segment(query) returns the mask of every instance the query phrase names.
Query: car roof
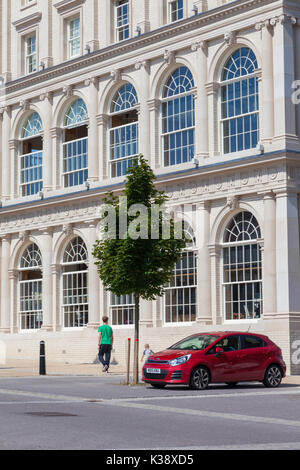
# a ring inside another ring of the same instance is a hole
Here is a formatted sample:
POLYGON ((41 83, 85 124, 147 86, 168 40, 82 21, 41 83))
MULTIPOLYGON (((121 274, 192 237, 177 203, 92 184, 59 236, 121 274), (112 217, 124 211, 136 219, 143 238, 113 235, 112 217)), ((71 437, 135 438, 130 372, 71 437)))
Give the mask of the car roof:
POLYGON ((204 332, 194 334, 196 335, 207 335, 218 336, 237 335, 249 335, 256 336, 260 337, 267 338, 267 336, 257 333, 241 331, 218 331, 214 332, 204 332))

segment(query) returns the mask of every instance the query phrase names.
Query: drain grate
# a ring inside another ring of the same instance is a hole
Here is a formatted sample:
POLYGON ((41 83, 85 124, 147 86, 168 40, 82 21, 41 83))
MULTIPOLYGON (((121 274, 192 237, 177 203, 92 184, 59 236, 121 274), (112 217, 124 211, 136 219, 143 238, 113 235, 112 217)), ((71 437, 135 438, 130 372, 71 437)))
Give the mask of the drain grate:
POLYGON ((75 417, 78 415, 73 414, 58 412, 30 412, 25 414, 39 417, 75 417))

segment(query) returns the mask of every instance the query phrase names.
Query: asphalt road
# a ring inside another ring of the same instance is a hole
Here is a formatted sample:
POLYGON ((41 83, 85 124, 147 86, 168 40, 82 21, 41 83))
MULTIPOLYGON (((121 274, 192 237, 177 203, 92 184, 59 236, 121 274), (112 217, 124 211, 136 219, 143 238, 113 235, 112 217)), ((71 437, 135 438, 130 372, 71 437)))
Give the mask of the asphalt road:
POLYGON ((183 387, 173 387, 157 390, 145 385, 129 386, 122 385, 123 377, 109 376, 99 377, 56 377, 0 378, 0 450, 109 450, 144 449, 163 450, 230 449, 300 449, 300 387, 286 384, 275 390, 267 389, 260 384, 242 384, 233 389, 221 385, 211 386, 205 392, 193 391, 183 387))

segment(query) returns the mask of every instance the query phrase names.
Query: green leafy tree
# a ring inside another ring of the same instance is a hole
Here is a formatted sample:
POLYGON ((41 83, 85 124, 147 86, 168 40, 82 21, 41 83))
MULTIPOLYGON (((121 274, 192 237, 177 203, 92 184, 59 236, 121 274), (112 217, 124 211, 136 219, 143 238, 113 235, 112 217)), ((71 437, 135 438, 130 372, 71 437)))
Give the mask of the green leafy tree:
POLYGON ((118 296, 129 294, 133 294, 135 303, 135 318, 134 383, 138 383, 138 355, 140 304, 140 299, 152 300, 163 295, 166 284, 170 282, 173 275, 174 266, 181 256, 182 250, 186 245, 186 239, 181 229, 182 223, 179 228, 166 211, 165 205, 167 198, 166 193, 157 190, 154 183, 156 178, 151 168, 143 157, 139 156, 128 170, 125 188, 120 199, 109 193, 104 200, 104 219, 102 219, 102 238, 95 243, 93 253, 100 277, 106 290, 110 291, 118 296))

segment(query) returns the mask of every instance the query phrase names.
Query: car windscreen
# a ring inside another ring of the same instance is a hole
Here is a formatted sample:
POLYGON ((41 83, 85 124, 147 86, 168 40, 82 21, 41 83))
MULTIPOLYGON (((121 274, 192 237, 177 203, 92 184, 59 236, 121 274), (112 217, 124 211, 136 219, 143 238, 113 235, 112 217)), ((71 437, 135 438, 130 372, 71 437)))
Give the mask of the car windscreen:
POLYGON ((176 350, 202 350, 206 348, 219 338, 219 336, 209 335, 198 335, 196 336, 190 337, 178 342, 169 348, 167 349, 176 350))

